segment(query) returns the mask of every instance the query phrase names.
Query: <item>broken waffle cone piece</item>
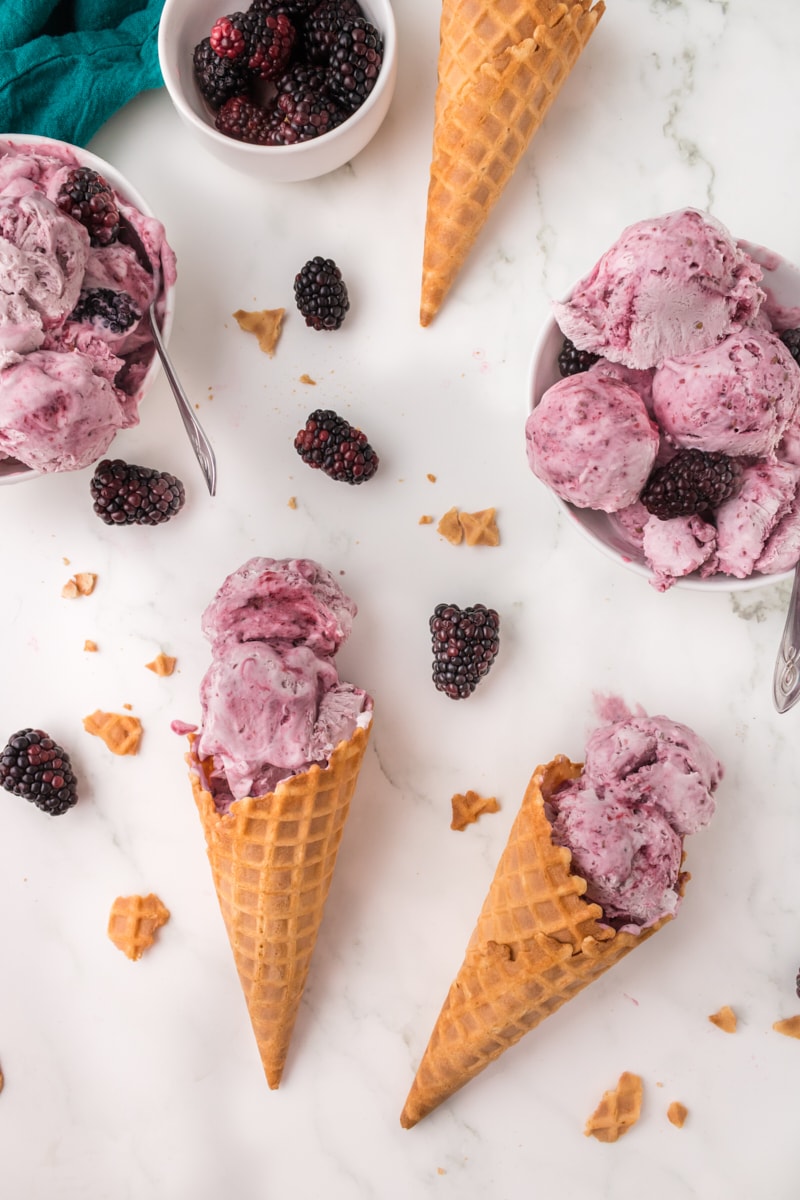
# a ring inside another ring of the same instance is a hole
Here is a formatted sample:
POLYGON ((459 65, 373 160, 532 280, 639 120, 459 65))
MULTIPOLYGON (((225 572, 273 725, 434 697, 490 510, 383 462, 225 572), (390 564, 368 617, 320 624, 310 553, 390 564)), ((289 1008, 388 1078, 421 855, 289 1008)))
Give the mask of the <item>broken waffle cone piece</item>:
POLYGON ((726 1005, 713 1014, 709 1015, 708 1020, 713 1024, 724 1032, 729 1033, 734 1033, 737 1029, 737 1016, 730 1006, 726 1005))
POLYGON ((616 1142, 623 1135, 638 1121, 641 1111, 643 1092, 643 1084, 640 1076, 629 1072, 622 1072, 616 1088, 605 1092, 597 1108, 587 1122, 584 1131, 586 1136, 592 1136, 604 1143, 616 1142))
POLYGON ((482 545, 497 546, 500 541, 499 532, 496 522, 496 511, 494 507, 472 513, 463 512, 459 513, 459 520, 464 532, 466 544, 470 546, 482 545))
POLYGON ((112 904, 107 930, 109 939, 132 960, 138 960, 146 950, 152 946, 157 930, 169 920, 170 912, 156 895, 151 893, 146 896, 134 895, 126 897, 117 897, 112 904))
POLYGON ((232 314, 243 331, 253 333, 257 338, 260 349, 269 356, 273 358, 280 335, 285 314, 285 308, 280 308, 273 310, 266 310, 254 311, 238 310, 232 314))
MULTIPOLYGON (((401 1115, 401 1125, 410 1128, 480 1072, 517 1041, 667 923, 669 915, 639 933, 617 930, 603 923, 601 907, 584 899, 586 880, 571 871, 570 850, 554 845, 544 802, 562 783, 579 777, 582 768, 562 755, 533 773, 460 967, 440 1012, 401 1115)), ((682 875, 678 885, 682 891, 687 876, 682 875)))
POLYGON ((788 1036, 796 1039, 800 1039, 800 1014, 791 1017, 776 1021, 772 1025, 773 1030, 785 1036, 788 1036))
POLYGON ((484 814, 499 812, 499 805, 495 797, 482 797, 474 791, 469 790, 464 794, 454 794, 451 799, 452 814, 451 829, 458 831, 464 831, 468 825, 476 822, 484 814))
POLYGON ((438 311, 479 232, 605 10, 603 0, 560 3, 555 0, 443 0, 434 129, 424 244, 420 318, 421 325, 427 326, 438 311))
POLYGON ((256 798, 248 797, 235 801, 227 814, 221 815, 204 783, 208 762, 199 762, 192 748, 187 756, 194 797, 203 826, 215 888, 268 1084, 273 1089, 279 1086, 321 922, 344 827, 368 741, 369 728, 358 728, 349 741, 338 744, 325 768, 314 765, 307 771, 280 782, 273 793, 256 798))
POLYGON ((682 1128, 686 1121, 688 1114, 688 1109, 684 1104, 678 1101, 672 1101, 668 1107, 667 1112, 667 1117, 671 1124, 678 1128, 682 1128))
POLYGON ((135 755, 138 751, 142 733, 142 725, 138 718, 128 715, 98 710, 83 719, 84 729, 91 734, 99 736, 113 753, 120 756, 135 755))

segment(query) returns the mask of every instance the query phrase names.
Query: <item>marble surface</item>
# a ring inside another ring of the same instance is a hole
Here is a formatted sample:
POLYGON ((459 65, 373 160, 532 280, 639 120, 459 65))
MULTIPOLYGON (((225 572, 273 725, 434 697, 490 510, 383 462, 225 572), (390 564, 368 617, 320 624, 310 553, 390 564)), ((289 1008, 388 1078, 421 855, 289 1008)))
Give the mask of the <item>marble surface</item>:
POLYGON ((143 404, 141 424, 114 443, 120 456, 179 473, 189 490, 185 511, 162 529, 107 529, 91 512, 88 471, 2 488, 3 735, 26 724, 45 727, 71 751, 82 789, 78 807, 59 820, 1 794, 0 1191, 11 1200, 217 1200, 579 1197, 666 1200, 788 1200, 798 1195, 797 1098, 800 1044, 772 1031, 773 1021, 799 1012, 797 711, 776 715, 770 685, 788 597, 786 582, 739 595, 674 589, 663 595, 600 555, 569 526, 525 465, 525 385, 532 343, 549 306, 629 222, 687 204, 711 208, 734 232, 800 261, 797 68, 800 28, 793 0, 615 0, 494 213, 440 316, 427 331, 417 326, 418 288, 437 46, 437 6, 425 0, 397 0, 400 60, 396 98, 380 135, 349 167, 306 185, 261 186, 217 165, 190 140, 162 91, 142 95, 99 131, 89 147, 128 174, 165 223, 180 266, 172 355, 219 456, 219 495, 208 498, 163 377, 143 404), (173 719, 197 720, 199 682, 210 659, 198 616, 226 575, 252 555, 315 557, 337 573, 361 610, 340 667, 375 696, 375 729, 356 794, 281 1089, 270 1093, 264 1081, 214 893, 173 719), (516 1046, 414 1131, 402 1131, 398 1116, 439 1007, 461 956, 532 768, 559 751, 578 759, 593 721, 593 693, 612 692, 696 727, 726 764, 715 822, 688 844, 691 881, 679 919, 516 1046), (491 604, 501 613, 502 649, 491 674, 469 701, 454 703, 432 688, 427 618, 440 600, 491 604), (301 464, 291 440, 311 409, 330 405, 365 428, 383 463, 365 488, 339 486, 301 464), (337 259, 349 284, 353 308, 338 334, 309 331, 293 310, 291 282, 300 264, 317 252, 337 259), (156 891, 173 914, 153 950, 132 964, 106 938, 107 911, 116 894, 156 891), (609 1147, 582 1136, 586 1117, 624 1069, 645 1080, 644 1115, 627 1138, 609 1147), (419 519, 451 508, 498 508, 499 548, 452 547, 419 519), (85 714, 129 704, 146 730, 136 758, 114 758, 81 728, 85 714), (284 334, 272 360, 231 319, 234 309, 288 308, 284 334), (461 833, 450 831, 450 797, 469 788, 497 798, 502 808, 461 833), (62 600, 62 583, 82 569, 99 576, 91 597, 62 600), (706 1017, 726 1003, 740 1014, 737 1034, 722 1034, 706 1017), (178 658, 177 673, 162 680, 144 668, 160 649, 178 658), (665 1118, 674 1098, 690 1109, 682 1131, 665 1118))

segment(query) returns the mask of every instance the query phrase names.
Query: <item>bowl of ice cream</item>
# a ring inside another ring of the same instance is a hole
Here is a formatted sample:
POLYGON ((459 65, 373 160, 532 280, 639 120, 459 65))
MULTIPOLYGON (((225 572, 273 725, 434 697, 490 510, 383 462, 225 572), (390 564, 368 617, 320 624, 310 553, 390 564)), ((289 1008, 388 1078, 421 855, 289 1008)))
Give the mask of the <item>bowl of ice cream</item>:
POLYGON ((166 88, 180 118, 200 144, 219 161, 260 181, 281 183, 310 180, 340 168, 363 150, 376 134, 388 111, 394 91, 397 68, 397 40, 391 0, 289 0, 279 5, 257 0, 244 12, 229 12, 219 0, 166 0, 159 27, 159 60, 166 88))
POLYGON ((52 139, 29 135, 4 134, 0 136, 0 260, 3 270, 3 289, 0 293, 0 482, 17 482, 44 473, 80 469, 103 457, 117 430, 138 423, 140 403, 161 367, 144 313, 152 303, 165 340, 169 336, 174 312, 175 260, 161 225, 137 190, 115 167, 87 151, 52 139), (125 240, 131 227, 137 235, 145 256, 125 240))
POLYGON ((649 580, 660 592, 674 586, 704 590, 744 590, 786 579, 800 557, 800 368, 791 331, 800 327, 800 269, 775 253, 733 237, 710 216, 689 209, 632 225, 554 309, 535 342, 528 379, 526 445, 531 472, 546 485, 572 524, 602 553, 649 580))

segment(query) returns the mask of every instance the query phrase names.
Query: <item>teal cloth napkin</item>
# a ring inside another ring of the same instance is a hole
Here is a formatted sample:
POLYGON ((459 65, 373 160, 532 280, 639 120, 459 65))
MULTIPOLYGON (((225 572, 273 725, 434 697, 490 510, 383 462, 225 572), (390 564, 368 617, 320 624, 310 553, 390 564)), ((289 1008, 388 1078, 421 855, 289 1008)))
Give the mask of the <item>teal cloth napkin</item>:
POLYGON ((0 133, 47 135, 84 147, 100 126, 139 92, 162 86, 157 50, 157 31, 164 0, 0 0, 0 133))

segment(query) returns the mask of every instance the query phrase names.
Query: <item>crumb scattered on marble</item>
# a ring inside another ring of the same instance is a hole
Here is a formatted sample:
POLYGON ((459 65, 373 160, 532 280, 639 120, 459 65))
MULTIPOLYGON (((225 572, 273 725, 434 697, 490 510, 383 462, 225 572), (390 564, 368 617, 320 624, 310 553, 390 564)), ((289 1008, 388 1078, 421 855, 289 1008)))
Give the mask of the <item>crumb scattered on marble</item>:
POLYGON ((462 512, 459 517, 460 522, 463 528, 467 545, 473 546, 478 545, 497 546, 500 540, 498 528, 496 522, 496 508, 489 508, 472 513, 462 512))
POLYGON ((688 1110, 685 1105, 678 1101, 673 1101, 669 1106, 667 1110, 667 1115, 669 1122, 678 1128, 682 1128, 688 1115, 688 1110))
POLYGON ((316 380, 304 372, 299 378, 300 382, 309 386, 316 386, 316 380))
POLYGON ((96 574, 88 572, 81 572, 74 575, 64 586, 61 593, 62 597, 67 598, 74 598, 89 595, 93 592, 97 578, 96 574))
POLYGON ((122 756, 135 755, 138 751, 143 731, 140 719, 127 715, 98 710, 83 719, 84 729, 89 733, 99 737, 114 754, 122 756))
POLYGON ((260 349, 269 356, 273 358, 280 335, 285 311, 284 307, 272 310, 248 311, 239 309, 232 314, 243 331, 256 335, 260 349))
POLYGON ((785 1036, 800 1039, 800 1014, 788 1018, 777 1021, 772 1026, 773 1030, 785 1036))
POLYGON ((435 518, 431 515, 424 515, 419 518, 418 524, 425 525, 432 524, 435 518))
POLYGON ((85 652, 89 652, 93 653, 98 651, 97 643, 90 639, 86 639, 83 648, 85 652))
POLYGON ((146 664, 146 667, 157 675, 162 677, 172 675, 175 669, 177 658, 160 652, 153 661, 146 664))
POLYGON ((459 519, 458 509, 454 507, 446 512, 441 518, 437 527, 437 532, 443 536, 449 542, 454 545, 458 545, 462 541, 464 532, 459 519))
POLYGON ((153 945, 156 933, 170 918, 170 912, 156 895, 152 893, 146 896, 135 895, 126 897, 117 897, 112 904, 107 927, 108 936, 115 946, 121 950, 133 961, 140 959, 144 951, 153 945))
POLYGON ((438 480, 436 475, 431 473, 427 473, 426 477, 430 482, 434 483, 438 480))
POLYGON ((629 1072, 622 1072, 616 1088, 605 1092, 597 1108, 587 1121, 584 1131, 586 1136, 592 1136, 604 1143, 615 1142, 622 1136, 638 1121, 641 1111, 643 1088, 641 1077, 629 1072))
POLYGON ((708 1020, 723 1031, 727 1033, 734 1033, 737 1029, 737 1017, 730 1006, 725 1005, 713 1014, 709 1015, 708 1020))
POLYGON ((68 557, 64 556, 63 558, 62 556, 62 563, 65 565, 70 565, 70 561, 71 561, 68 557))
POLYGON ((441 1176, 445 1175, 447 1170, 441 1167, 437 1167, 437 1174, 441 1176))
POLYGON ((476 822, 484 813, 495 813, 499 811, 500 807, 495 797, 482 798, 476 791, 468 790, 466 794, 454 794, 451 799, 452 813, 451 830, 463 831, 468 825, 476 822))
POLYGON ((288 507, 293 510, 296 510, 298 506, 297 503, 296 497, 293 496, 289 498, 288 507))

